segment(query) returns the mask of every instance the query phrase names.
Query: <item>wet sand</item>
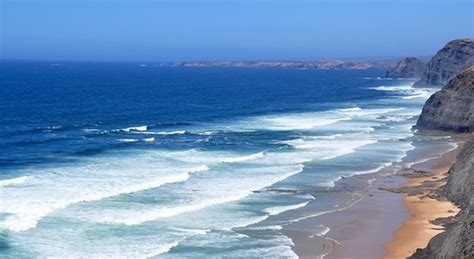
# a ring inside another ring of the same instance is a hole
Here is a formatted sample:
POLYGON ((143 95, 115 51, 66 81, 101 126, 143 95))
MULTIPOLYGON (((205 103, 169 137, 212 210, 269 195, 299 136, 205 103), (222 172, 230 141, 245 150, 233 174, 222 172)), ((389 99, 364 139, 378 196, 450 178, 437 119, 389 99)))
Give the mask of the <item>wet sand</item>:
POLYGON ((353 196, 352 200, 346 204, 344 208, 333 208, 341 210, 305 219, 284 228, 284 233, 291 237, 295 245, 293 249, 300 258, 316 258, 324 250, 324 258, 381 258, 386 252, 383 244, 392 240, 392 234, 409 215, 403 205, 403 194, 383 190, 379 188, 396 188, 407 181, 404 177, 397 175, 386 175, 390 172, 393 172, 394 168, 387 168, 385 172, 375 174, 359 175, 344 179, 338 182, 335 189, 353 196), (323 226, 331 228, 325 235, 314 235, 315 230, 319 230, 323 226))
POLYGON ((365 192, 363 192, 364 198, 354 206, 337 214, 324 216, 320 220, 332 228, 327 237, 338 241, 331 251, 325 258, 380 258, 386 253, 383 244, 390 241, 392 237, 391 233, 397 229, 408 215, 403 205, 403 197, 400 193, 388 192, 380 188, 395 188, 400 185, 406 180, 402 177, 397 175, 388 175, 384 176, 377 176, 365 192))

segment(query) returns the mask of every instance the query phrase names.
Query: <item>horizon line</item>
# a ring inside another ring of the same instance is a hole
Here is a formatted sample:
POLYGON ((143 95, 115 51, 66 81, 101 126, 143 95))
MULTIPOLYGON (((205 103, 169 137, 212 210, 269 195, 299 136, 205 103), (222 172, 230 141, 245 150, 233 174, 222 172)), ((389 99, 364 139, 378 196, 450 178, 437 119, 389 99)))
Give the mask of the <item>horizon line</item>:
POLYGON ((389 61, 395 61, 395 60, 409 57, 413 57, 421 59, 430 59, 434 54, 428 55, 411 55, 389 56, 369 56, 347 57, 322 58, 318 59, 249 59, 194 59, 160 60, 97 60, 89 59, 91 60, 83 59, 46 59, 24 58, 0 58, 0 63, 9 62, 66 62, 89 63, 170 63, 193 62, 309 62, 339 61, 348 62, 366 62, 389 61))

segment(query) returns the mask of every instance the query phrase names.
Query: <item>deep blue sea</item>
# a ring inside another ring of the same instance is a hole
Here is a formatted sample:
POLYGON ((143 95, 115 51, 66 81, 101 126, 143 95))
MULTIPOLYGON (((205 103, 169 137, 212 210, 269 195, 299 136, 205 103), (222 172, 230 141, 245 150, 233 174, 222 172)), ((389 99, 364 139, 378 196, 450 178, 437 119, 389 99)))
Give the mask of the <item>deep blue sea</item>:
POLYGON ((426 89, 413 89, 411 80, 385 80, 378 77, 386 72, 378 70, 343 71, 224 68, 185 68, 133 63, 100 63, 2 62, 0 69, 0 257, 15 258, 113 258, 186 257, 205 258, 238 257, 296 257, 291 248, 292 240, 281 233, 282 226, 307 215, 298 215, 298 209, 309 205, 324 210, 338 202, 337 197, 320 199, 316 191, 331 188, 340 177, 377 171, 402 159, 413 146, 413 126, 430 91, 426 89))

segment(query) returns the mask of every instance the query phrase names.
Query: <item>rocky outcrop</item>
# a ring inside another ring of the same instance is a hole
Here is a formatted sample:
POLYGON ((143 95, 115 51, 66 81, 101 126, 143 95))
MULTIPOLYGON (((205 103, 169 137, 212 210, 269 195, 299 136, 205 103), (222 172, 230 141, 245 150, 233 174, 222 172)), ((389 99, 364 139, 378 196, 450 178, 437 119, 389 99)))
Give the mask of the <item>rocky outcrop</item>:
POLYGON ((440 50, 432 58, 427 65, 427 67, 420 80, 415 85, 415 87, 438 86, 442 86, 448 82, 452 78, 459 73, 474 64, 474 38, 470 38, 468 39, 463 39, 453 40, 440 50))
POLYGON ((454 221, 446 226, 446 231, 437 235, 431 240, 426 248, 417 250, 410 258, 415 259, 455 259, 472 258, 474 254, 474 190, 472 189, 474 185, 474 137, 465 145, 459 154, 456 162, 451 168, 448 175, 448 182, 443 191, 448 198, 462 207, 461 211, 456 217, 454 221))
POLYGON ((458 132, 474 132, 474 66, 471 66, 453 79, 441 90, 431 96, 424 105, 422 112, 415 127, 420 128, 451 131, 458 132))
POLYGON ((426 68, 426 64, 424 63, 420 60, 416 58, 412 57, 408 57, 403 59, 399 61, 393 69, 387 72, 385 77, 388 78, 420 78, 426 68))

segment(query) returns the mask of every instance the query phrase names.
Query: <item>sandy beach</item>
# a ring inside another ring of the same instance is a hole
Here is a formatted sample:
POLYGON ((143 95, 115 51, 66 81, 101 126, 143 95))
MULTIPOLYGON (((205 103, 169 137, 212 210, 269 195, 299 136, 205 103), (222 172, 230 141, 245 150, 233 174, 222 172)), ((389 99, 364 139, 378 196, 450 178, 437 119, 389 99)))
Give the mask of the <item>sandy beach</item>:
POLYGON ((292 248, 300 258, 316 258, 314 252, 324 250, 324 258, 405 258, 413 253, 416 249, 425 247, 433 236, 443 231, 443 226, 431 223, 435 219, 454 216, 459 212, 458 208, 450 202, 436 197, 435 192, 445 184, 446 173, 454 162, 464 140, 464 136, 453 136, 458 147, 448 152, 444 153, 441 157, 425 160, 421 157, 417 157, 417 161, 424 161, 412 165, 411 168, 406 168, 401 164, 395 164, 375 174, 359 175, 343 179, 337 183, 334 191, 361 197, 354 200, 345 209, 303 220, 285 227, 283 231, 291 237, 296 245, 292 248), (325 225, 329 230, 322 235, 312 235, 311 231, 319 228, 325 225))
POLYGON ((416 249, 426 247, 431 238, 444 231, 444 227, 433 223, 434 219, 451 217, 456 215, 460 209, 451 202, 436 196, 435 192, 440 188, 446 184, 446 177, 450 167, 455 162, 457 154, 463 143, 458 141, 458 149, 446 153, 438 159, 431 161, 428 167, 430 174, 428 175, 418 176, 410 178, 407 183, 403 185, 401 189, 406 191, 403 203, 409 212, 409 218, 403 222, 403 225, 395 231, 393 240, 383 245, 389 252, 383 257, 387 259, 406 258, 414 253, 416 249))

